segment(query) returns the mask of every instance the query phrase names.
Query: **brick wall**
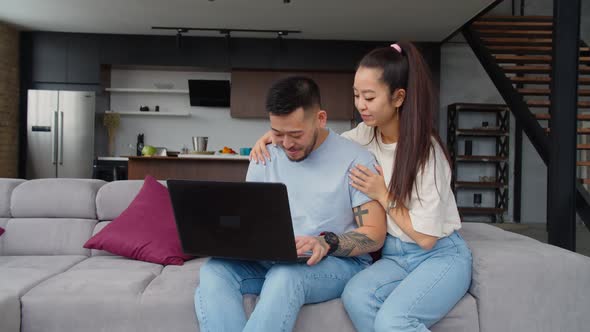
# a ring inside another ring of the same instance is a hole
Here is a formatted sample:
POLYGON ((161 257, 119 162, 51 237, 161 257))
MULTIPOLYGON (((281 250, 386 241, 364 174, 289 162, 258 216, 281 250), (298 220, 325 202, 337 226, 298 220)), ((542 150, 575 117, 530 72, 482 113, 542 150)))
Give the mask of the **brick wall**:
POLYGON ((18 165, 18 121, 19 89, 19 34, 17 30, 0 22, 0 177, 17 177, 18 165))

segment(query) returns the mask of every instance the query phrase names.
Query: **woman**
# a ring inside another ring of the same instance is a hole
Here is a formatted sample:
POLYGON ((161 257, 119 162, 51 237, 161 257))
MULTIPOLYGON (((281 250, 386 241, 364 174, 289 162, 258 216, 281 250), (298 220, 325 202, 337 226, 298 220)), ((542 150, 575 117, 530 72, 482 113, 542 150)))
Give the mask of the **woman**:
MULTIPOLYGON (((358 165, 349 172, 352 185, 380 203, 387 213, 388 234, 382 252, 382 258, 355 276, 347 285, 342 296, 346 310, 358 331, 425 331, 446 315, 465 294, 470 285, 472 260, 470 250, 457 232, 460 227, 460 219, 451 186, 451 169, 448 155, 434 127, 434 113, 436 109, 436 100, 428 66, 414 44, 401 42, 388 47, 375 49, 364 56, 357 69, 354 82, 355 105, 363 120, 359 126, 341 135, 365 146, 374 153, 379 164, 377 175, 364 167, 358 165)), ((261 160, 266 153, 265 144, 272 141, 272 134, 268 133, 256 143, 251 159, 261 160)))

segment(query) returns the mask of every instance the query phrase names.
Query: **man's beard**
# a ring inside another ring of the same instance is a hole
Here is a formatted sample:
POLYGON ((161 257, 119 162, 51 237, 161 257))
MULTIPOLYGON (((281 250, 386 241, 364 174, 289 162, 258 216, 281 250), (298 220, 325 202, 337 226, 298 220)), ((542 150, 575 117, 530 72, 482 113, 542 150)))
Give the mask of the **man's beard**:
POLYGON ((287 155, 288 159, 294 162, 301 162, 307 158, 310 155, 314 148, 319 134, 319 129, 315 129, 317 130, 314 132, 313 139, 312 143, 304 150, 304 153, 302 157, 298 159, 291 159, 287 153, 287 155))

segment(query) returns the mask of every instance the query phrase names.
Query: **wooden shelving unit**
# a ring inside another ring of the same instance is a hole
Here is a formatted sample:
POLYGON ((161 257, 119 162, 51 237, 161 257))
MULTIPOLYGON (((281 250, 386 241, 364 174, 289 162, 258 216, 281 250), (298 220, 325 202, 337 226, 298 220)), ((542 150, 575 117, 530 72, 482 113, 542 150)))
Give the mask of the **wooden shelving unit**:
POLYGON ((117 113, 121 115, 122 116, 143 116, 164 117, 190 117, 190 113, 188 112, 157 112, 151 111, 147 112, 135 111, 106 111, 105 114, 113 113, 117 113))
POLYGON ((188 94, 189 92, 188 90, 168 89, 157 89, 135 88, 105 88, 105 91, 111 92, 134 93, 152 93, 175 94, 188 94))
POLYGON ((492 222, 502 222, 508 206, 508 196, 509 188, 508 184, 509 166, 509 110, 505 105, 457 103, 448 106, 448 121, 447 144, 453 164, 453 189, 456 196, 459 190, 470 190, 493 191, 495 195, 495 206, 459 206, 459 211, 464 221, 468 221, 464 216, 489 216, 492 222), (496 176, 493 181, 461 181, 458 167, 460 163, 478 163, 494 165, 496 176), (474 142, 484 139, 495 139, 496 155, 459 155, 458 144, 460 139, 464 140, 470 138, 474 142), (496 120, 492 127, 470 128, 459 128, 459 115, 467 113, 495 113, 496 120))

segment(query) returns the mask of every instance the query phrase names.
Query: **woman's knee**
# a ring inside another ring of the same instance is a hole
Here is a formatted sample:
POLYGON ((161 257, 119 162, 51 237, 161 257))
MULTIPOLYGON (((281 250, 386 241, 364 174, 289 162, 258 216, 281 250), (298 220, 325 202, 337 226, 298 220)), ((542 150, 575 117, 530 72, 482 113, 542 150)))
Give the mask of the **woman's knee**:
POLYGON ((388 312, 385 310, 380 310, 377 314, 374 324, 374 328, 375 332, 384 332, 397 331, 401 332, 412 331, 427 331, 426 327, 415 317, 404 316, 393 312, 388 312))

